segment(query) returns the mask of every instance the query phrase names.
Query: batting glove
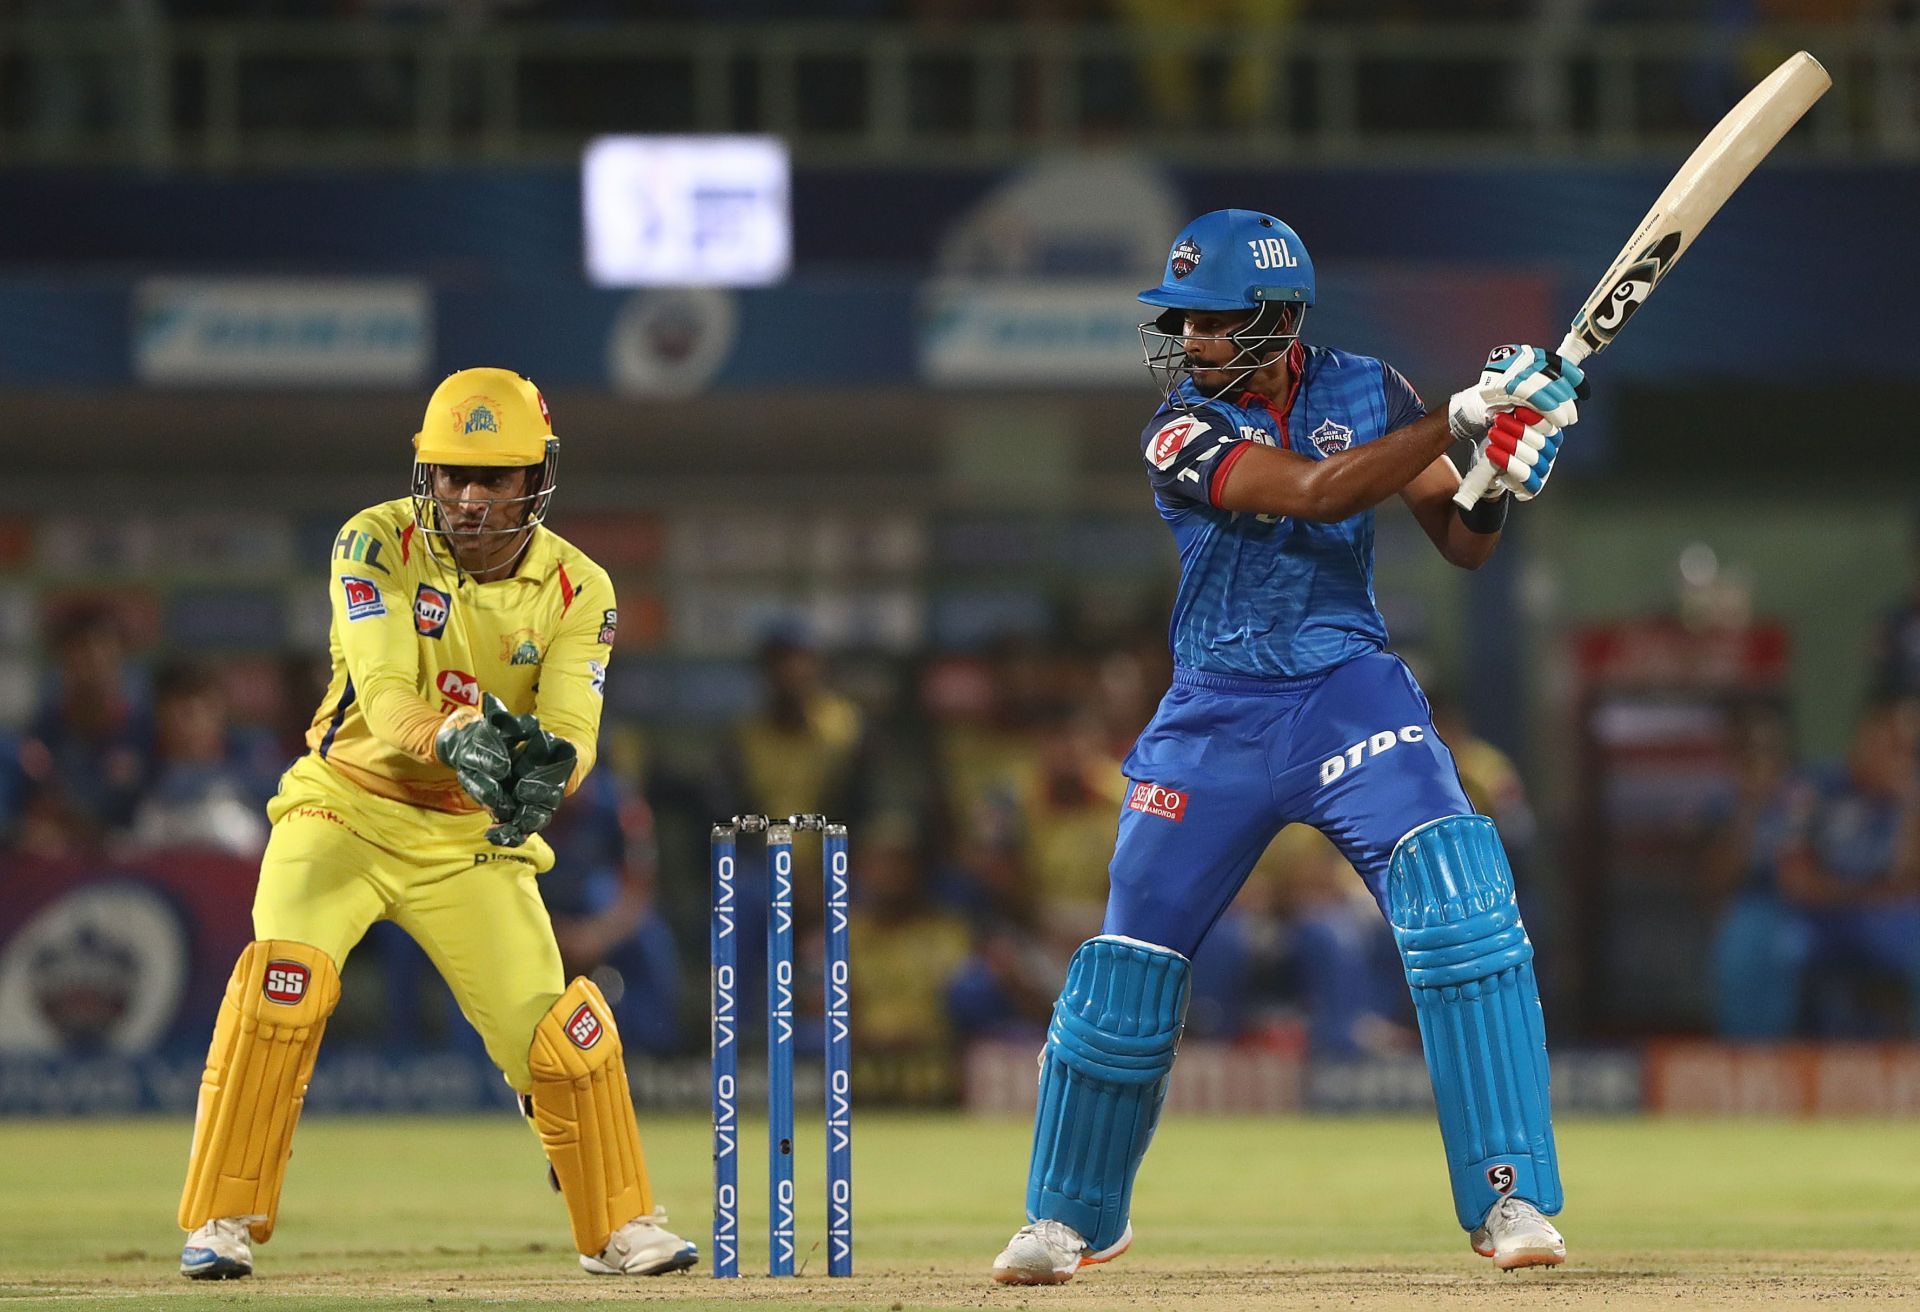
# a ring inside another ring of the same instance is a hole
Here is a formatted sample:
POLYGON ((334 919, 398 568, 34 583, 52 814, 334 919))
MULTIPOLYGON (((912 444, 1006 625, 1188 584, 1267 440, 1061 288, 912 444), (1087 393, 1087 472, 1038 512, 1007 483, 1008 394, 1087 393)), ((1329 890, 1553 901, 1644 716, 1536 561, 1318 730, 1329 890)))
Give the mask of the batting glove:
POLYGON ((550 823, 578 763, 578 753, 573 744, 537 727, 512 763, 509 785, 513 810, 509 816, 495 816, 501 821, 487 831, 487 840, 496 846, 519 847, 531 835, 550 823))
POLYGON ((1504 475, 1501 480, 1519 501, 1530 500, 1541 491, 1548 477, 1561 444, 1563 433, 1531 408, 1520 407, 1496 413, 1481 446, 1481 453, 1504 475))
POLYGON ((1451 396, 1449 407, 1449 427, 1456 438, 1476 442, 1484 437, 1496 411, 1523 404, 1559 430, 1578 422, 1577 401, 1590 395, 1581 368, 1540 347, 1509 345, 1495 348, 1489 355, 1478 383, 1451 396))

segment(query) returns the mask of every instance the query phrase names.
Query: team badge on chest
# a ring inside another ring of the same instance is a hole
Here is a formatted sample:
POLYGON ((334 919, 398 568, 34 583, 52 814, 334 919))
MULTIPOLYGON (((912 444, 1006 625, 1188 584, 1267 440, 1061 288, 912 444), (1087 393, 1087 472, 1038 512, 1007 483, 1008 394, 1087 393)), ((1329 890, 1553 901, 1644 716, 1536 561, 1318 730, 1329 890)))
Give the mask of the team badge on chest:
POLYGON ((1329 418, 1324 420, 1309 436, 1309 440, 1322 455, 1330 455, 1347 449, 1352 444, 1353 430, 1329 418))
POLYGON ((511 665, 540 665, 543 658, 543 642, 540 634, 531 628, 523 628, 501 636, 501 660, 511 665))

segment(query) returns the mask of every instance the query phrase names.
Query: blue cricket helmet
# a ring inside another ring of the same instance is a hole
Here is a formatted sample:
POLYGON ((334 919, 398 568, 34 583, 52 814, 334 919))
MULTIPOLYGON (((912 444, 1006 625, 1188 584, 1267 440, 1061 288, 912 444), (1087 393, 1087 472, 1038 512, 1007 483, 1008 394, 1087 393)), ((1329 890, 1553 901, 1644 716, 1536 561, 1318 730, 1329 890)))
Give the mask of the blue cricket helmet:
POLYGON ((1172 246, 1160 285, 1142 292, 1137 299, 1147 304, 1168 309, 1228 310, 1255 309, 1266 303, 1314 304, 1315 281, 1312 260, 1298 235, 1280 219, 1256 211, 1232 209, 1209 212, 1190 223, 1172 246))
POLYGON ((1139 300, 1162 311, 1153 321, 1139 325, 1145 366, 1158 381, 1169 404, 1186 405, 1180 383, 1193 375, 1186 351, 1186 313, 1192 311, 1250 311, 1249 318, 1224 334, 1238 348, 1226 365, 1208 365, 1210 371, 1230 374, 1234 386, 1295 345, 1316 291, 1312 261, 1296 232, 1272 215, 1246 210, 1218 210, 1196 218, 1173 243, 1160 284, 1139 294, 1139 300))

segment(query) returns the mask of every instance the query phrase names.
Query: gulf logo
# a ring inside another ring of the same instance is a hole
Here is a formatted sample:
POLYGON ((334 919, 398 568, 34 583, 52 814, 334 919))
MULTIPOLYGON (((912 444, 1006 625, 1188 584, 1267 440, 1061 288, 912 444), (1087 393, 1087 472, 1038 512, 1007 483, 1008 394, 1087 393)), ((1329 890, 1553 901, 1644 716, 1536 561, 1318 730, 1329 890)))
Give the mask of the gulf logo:
POLYGON ((414 606, 414 616, 417 632, 424 637, 437 639, 443 636, 450 614, 451 596, 443 591, 421 584, 417 590, 414 606))

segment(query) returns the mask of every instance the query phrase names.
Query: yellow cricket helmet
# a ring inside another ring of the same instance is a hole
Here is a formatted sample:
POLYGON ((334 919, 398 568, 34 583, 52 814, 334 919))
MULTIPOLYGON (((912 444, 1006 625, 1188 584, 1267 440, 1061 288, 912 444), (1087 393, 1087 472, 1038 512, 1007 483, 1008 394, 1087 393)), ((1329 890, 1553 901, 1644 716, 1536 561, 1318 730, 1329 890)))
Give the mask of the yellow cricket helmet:
MULTIPOLYGON (((482 367, 459 370, 443 380, 429 399, 420 430, 415 434, 412 489, 415 523, 431 539, 444 532, 434 508, 431 471, 434 466, 474 467, 541 467, 540 476, 520 500, 526 504, 527 514, 517 529, 484 531, 521 534, 544 522, 557 482, 558 443, 544 397, 530 380, 507 369, 482 367)), ((517 551, 523 551, 529 539, 520 540, 517 551)))
POLYGON ((539 390, 525 377, 500 368, 468 368, 449 375, 434 391, 413 442, 418 463, 463 466, 524 466, 542 463, 547 457, 549 443, 555 441, 549 411, 539 390))

